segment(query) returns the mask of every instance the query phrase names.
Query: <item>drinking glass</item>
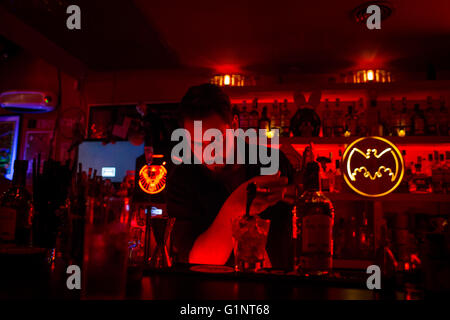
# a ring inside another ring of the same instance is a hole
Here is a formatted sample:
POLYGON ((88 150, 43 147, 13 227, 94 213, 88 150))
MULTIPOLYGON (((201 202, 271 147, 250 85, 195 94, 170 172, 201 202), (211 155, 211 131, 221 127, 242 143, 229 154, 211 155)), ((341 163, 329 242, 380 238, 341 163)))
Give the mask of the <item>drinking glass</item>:
POLYGON ((85 233, 84 248, 82 294, 82 299, 123 299, 125 295, 127 269, 128 251, 129 207, 128 198, 108 197, 102 199, 92 198, 88 198, 87 214, 87 219, 85 227, 85 233))
POLYGON ((234 245, 235 271, 242 272, 256 272, 263 268, 264 259, 267 255, 265 248, 266 247, 267 237, 270 226, 270 220, 265 220, 255 216, 250 217, 244 216, 232 220, 232 234, 234 245))

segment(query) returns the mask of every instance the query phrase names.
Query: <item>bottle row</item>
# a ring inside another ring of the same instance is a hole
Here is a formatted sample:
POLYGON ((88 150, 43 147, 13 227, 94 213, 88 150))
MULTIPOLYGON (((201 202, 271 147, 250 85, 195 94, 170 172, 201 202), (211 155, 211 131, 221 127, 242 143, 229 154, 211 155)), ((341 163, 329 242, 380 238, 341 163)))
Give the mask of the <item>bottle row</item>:
MULTIPOLYGON (((441 152, 437 151, 423 155, 418 155, 415 161, 409 161, 413 155, 406 155, 406 150, 402 151, 405 164, 405 173, 402 181, 396 192, 403 193, 423 193, 450 194, 450 151, 441 152)), ((338 150, 338 159, 333 159, 333 153, 329 152, 328 156, 324 156, 320 154, 314 155, 312 147, 308 145, 303 153, 302 159, 303 165, 299 171, 303 170, 308 162, 315 161, 319 164, 320 171, 319 176, 321 191, 335 193, 346 192, 350 192, 343 178, 343 173, 341 167, 342 150, 338 150)))
POLYGON ((434 154, 429 153, 427 157, 418 156, 416 162, 410 162, 406 164, 405 173, 402 184, 403 190, 413 193, 450 193, 450 153, 448 150, 445 155, 435 150, 434 154))
POLYGON ((241 128, 245 130, 249 128, 270 130, 278 129, 282 137, 300 136, 305 137, 321 136, 326 137, 341 137, 375 135, 382 136, 446 136, 450 135, 450 121, 449 112, 443 97, 435 101, 430 95, 426 100, 408 100, 404 96, 400 102, 392 98, 390 102, 371 100, 366 106, 362 97, 357 101, 342 101, 338 98, 333 101, 326 99, 318 106, 306 105, 297 105, 297 110, 293 111, 286 98, 281 104, 276 99, 272 104, 271 111, 267 105, 263 106, 260 113, 257 98, 253 99, 251 109, 244 100, 240 106, 236 104, 232 107, 234 129, 241 128))

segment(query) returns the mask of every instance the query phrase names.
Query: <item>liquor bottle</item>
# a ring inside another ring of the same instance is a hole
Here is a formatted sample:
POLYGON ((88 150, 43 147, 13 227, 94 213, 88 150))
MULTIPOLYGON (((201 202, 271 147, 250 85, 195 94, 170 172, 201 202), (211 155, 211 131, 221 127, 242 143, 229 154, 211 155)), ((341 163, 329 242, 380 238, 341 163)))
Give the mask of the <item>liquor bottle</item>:
POLYGON ((362 136, 366 136, 368 131, 367 130, 367 118, 366 111, 365 111, 363 98, 360 98, 359 102, 358 111, 358 117, 357 124, 358 130, 358 135, 362 136))
POLYGON ((412 134, 416 136, 418 136, 425 135, 426 131, 426 121, 425 116, 423 112, 420 108, 420 104, 415 104, 413 114, 411 118, 412 130, 412 134))
POLYGON ((411 120, 408 114, 407 101, 405 97, 403 97, 402 100, 402 108, 400 118, 401 118, 400 129, 398 133, 399 136, 407 136, 411 135, 411 120))
POLYGON ((33 213, 30 194, 26 189, 26 175, 28 167, 28 161, 24 160, 16 160, 14 164, 14 173, 11 187, 0 197, 0 242, 9 243, 13 243, 20 246, 31 246, 32 237, 31 236, 33 217, 33 213))
POLYGON ((375 134, 379 136, 384 136, 386 131, 386 126, 385 122, 382 117, 381 115, 381 111, 379 109, 377 112, 377 120, 376 125, 375 134))
POLYGON ((346 242, 348 246, 348 253, 352 259, 356 259, 360 257, 360 252, 359 231, 359 224, 354 213, 353 213, 348 224, 347 240, 346 242))
POLYGON ((438 151, 434 151, 434 161, 432 167, 432 187, 433 193, 443 193, 444 191, 444 169, 440 161, 439 153, 438 151))
POLYGON ((258 111, 258 100, 256 97, 253 101, 252 109, 249 116, 249 128, 258 129, 259 114, 258 111))
POLYGON ((261 117, 259 121, 259 128, 261 129, 265 129, 266 131, 270 131, 270 120, 267 113, 267 106, 264 106, 262 111, 261 113, 261 117))
POLYGON ((340 160, 335 160, 335 164, 336 170, 335 168, 334 187, 334 192, 343 192, 344 181, 340 167, 340 160))
POLYGON ((430 178, 431 178, 432 174, 433 158, 433 154, 429 153, 431 154, 428 154, 428 158, 427 161, 424 162, 423 166, 423 170, 422 170, 427 177, 430 178))
POLYGON ((396 274, 398 263, 396 258, 394 254, 394 249, 392 243, 392 239, 391 232, 388 231, 389 229, 387 225, 386 219, 382 218, 380 226, 380 233, 379 242, 375 254, 375 261, 376 265, 380 266, 383 286, 383 298, 392 298, 396 296, 396 289, 394 289, 398 286, 396 283, 396 274))
POLYGON ((354 113, 353 106, 349 105, 347 109, 347 112, 345 116, 345 136, 355 136, 357 133, 357 118, 355 114, 354 113))
POLYGON ((404 192, 405 193, 409 192, 411 193, 415 191, 415 189, 413 189, 412 181, 414 174, 414 163, 412 162, 408 162, 410 163, 405 163, 405 172, 404 177, 398 189, 396 189, 400 192, 404 192))
POLYGON ((444 185, 445 191, 448 195, 450 192, 450 151, 446 151, 445 154, 445 164, 444 161, 444 156, 443 154, 441 155, 442 163, 444 174, 444 185))
POLYGON ((239 110, 236 104, 235 104, 232 109, 232 117, 233 115, 232 124, 232 129, 237 130, 239 127, 239 110))
POLYGON ((279 101, 275 100, 272 107, 272 113, 270 119, 270 124, 271 130, 277 129, 280 130, 281 126, 281 117, 278 102, 279 101))
POLYGON ((432 98, 433 97, 429 96, 427 98, 427 108, 425 112, 426 124, 427 124, 426 133, 429 135, 437 135, 438 126, 437 121, 436 113, 433 107, 433 103, 432 98))
POLYGON ((389 114, 388 119, 388 133, 390 136, 394 136, 398 134, 399 127, 401 122, 400 116, 400 112, 396 109, 395 102, 395 98, 391 98, 390 108, 388 114, 389 114))
POLYGON ((320 185, 321 190, 325 192, 330 192, 330 178, 328 172, 327 163, 331 163, 331 160, 325 157, 319 157, 318 156, 317 161, 320 165, 319 169, 320 169, 319 173, 320 185))
POLYGON ((331 137, 333 134, 333 119, 332 112, 329 105, 329 100, 325 98, 325 104, 323 114, 323 136, 326 137, 331 137))
POLYGON ((439 134, 442 136, 448 136, 449 134, 450 125, 449 120, 450 122, 449 112, 445 104, 445 100, 442 96, 440 100, 439 119, 438 124, 439 134))
POLYGON ((286 98, 283 103, 283 107, 281 111, 281 122, 282 136, 287 137, 289 137, 290 133, 290 120, 291 116, 290 112, 288 108, 288 102, 286 98))
POLYGON ((427 177, 422 171, 422 157, 418 155, 417 162, 414 167, 415 167, 415 173, 414 173, 412 178, 410 192, 413 193, 427 193, 431 192, 431 187, 429 183, 429 181, 427 177))
MULTIPOLYGON (((302 157, 302 168, 303 174, 305 171, 308 163, 313 162, 314 162, 314 152, 312 144, 311 144, 306 147, 305 148, 302 157)), ((303 180, 303 175, 302 178, 303 180)))
POLYGON ((333 113, 334 119, 334 126, 333 131, 335 136, 340 137, 344 135, 344 132, 345 124, 343 112, 341 109, 340 103, 340 99, 338 98, 337 97, 335 105, 335 109, 333 113))
POLYGON ((360 247, 360 258, 367 259, 373 258, 371 256, 373 249, 373 234, 370 230, 368 219, 366 211, 363 211, 362 217, 362 221, 361 226, 360 226, 358 231, 360 247))
POLYGON ((297 200, 293 212, 293 233, 295 249, 295 268, 297 272, 305 274, 320 275, 327 274, 332 270, 333 246, 332 234, 334 219, 334 207, 330 200, 321 193, 319 183, 319 165, 315 162, 309 162, 303 175, 304 192, 297 200))
POLYGON ((332 165, 333 159, 332 152, 330 152, 329 155, 329 163, 331 163, 331 165, 327 167, 326 171, 326 175, 329 182, 329 192, 335 192, 335 170, 333 170, 332 165))
POLYGON ((241 112, 239 116, 239 124, 241 129, 245 130, 249 128, 249 114, 247 110, 247 105, 245 100, 244 99, 241 112))

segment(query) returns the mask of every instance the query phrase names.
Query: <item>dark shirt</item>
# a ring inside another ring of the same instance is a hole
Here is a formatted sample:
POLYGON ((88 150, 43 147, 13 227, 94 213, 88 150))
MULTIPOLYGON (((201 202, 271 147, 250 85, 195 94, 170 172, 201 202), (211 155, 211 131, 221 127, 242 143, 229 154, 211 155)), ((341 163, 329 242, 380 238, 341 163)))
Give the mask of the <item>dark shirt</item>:
MULTIPOLYGON (((167 189, 167 208, 169 216, 176 218, 171 239, 173 253, 176 262, 187 263, 190 251, 197 237, 210 227, 226 200, 236 188, 246 181, 260 174, 261 164, 226 165, 220 172, 213 172, 203 165, 183 164, 175 167, 168 178, 167 189)), ((266 209, 260 216, 265 219, 270 219, 271 222, 266 249, 273 268, 288 269, 292 266, 292 231, 291 206, 284 202, 278 202, 277 204, 266 209)), ((280 150, 280 171, 282 176, 288 177, 289 184, 293 182, 293 169, 284 154, 280 150)))

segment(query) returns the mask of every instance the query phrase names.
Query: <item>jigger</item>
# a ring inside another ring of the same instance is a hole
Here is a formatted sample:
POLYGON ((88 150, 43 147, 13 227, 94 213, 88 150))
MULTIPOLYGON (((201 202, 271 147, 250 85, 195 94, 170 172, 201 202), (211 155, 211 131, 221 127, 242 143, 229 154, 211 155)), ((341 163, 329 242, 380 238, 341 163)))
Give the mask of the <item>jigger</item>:
POLYGON ((171 258, 169 252, 169 243, 170 235, 174 226, 175 218, 171 218, 166 216, 159 216, 155 217, 150 217, 150 231, 153 235, 156 245, 154 251, 149 260, 149 266, 153 268, 162 268, 171 267, 172 263, 171 258))

